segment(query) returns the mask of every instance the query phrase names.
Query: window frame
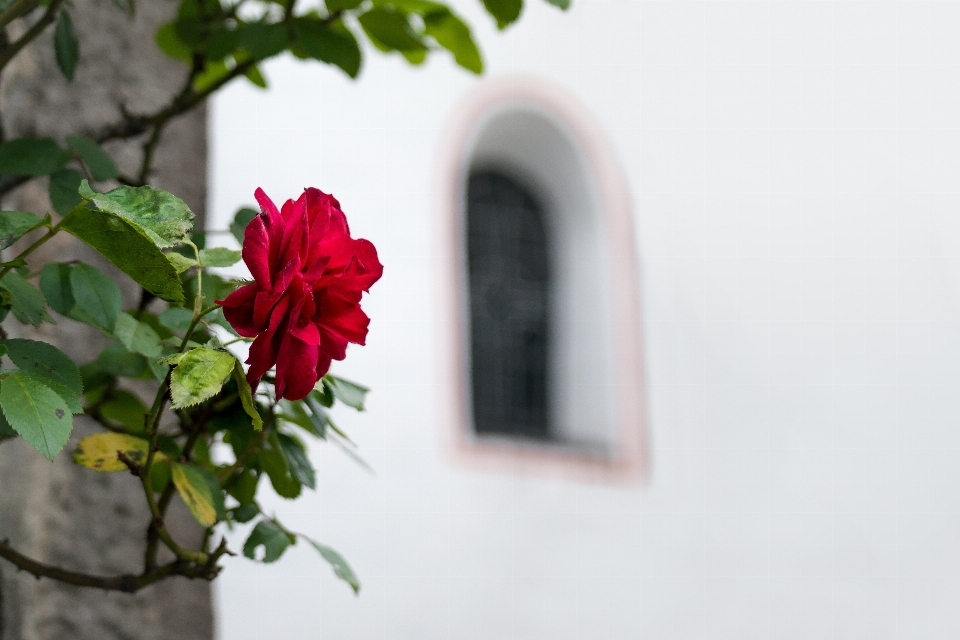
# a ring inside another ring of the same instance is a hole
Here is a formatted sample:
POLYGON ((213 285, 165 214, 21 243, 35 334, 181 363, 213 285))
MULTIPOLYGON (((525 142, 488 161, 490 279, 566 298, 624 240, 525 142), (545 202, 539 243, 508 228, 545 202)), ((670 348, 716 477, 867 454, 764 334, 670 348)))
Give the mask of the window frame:
POLYGON ((441 330, 443 366, 439 379, 440 417, 448 450, 459 465, 495 471, 520 472, 618 482, 646 478, 647 466, 638 269, 632 212, 626 182, 611 147, 596 122, 579 102, 559 87, 535 77, 516 76, 484 81, 458 104, 442 139, 437 175, 438 249, 441 299, 439 325, 441 330), (465 234, 465 189, 478 134, 493 115, 513 107, 539 111, 556 123, 572 139, 597 196, 597 210, 608 250, 607 269, 610 276, 610 314, 613 337, 614 406, 616 434, 614 446, 602 456, 561 443, 473 433, 472 420, 468 287, 465 234))

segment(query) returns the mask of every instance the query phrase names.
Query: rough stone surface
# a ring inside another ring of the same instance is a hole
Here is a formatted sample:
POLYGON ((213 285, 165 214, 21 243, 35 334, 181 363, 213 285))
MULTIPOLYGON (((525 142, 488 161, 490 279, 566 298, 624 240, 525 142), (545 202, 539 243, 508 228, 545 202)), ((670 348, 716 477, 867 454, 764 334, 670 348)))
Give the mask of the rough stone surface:
MULTIPOLYGON (((43 135, 62 140, 70 132, 92 133, 119 120, 124 112, 148 112, 164 104, 178 91, 186 70, 179 62, 164 58, 152 43, 155 29, 174 14, 178 2, 171 0, 138 1, 134 20, 120 11, 112 0, 78 0, 71 11, 81 48, 81 57, 73 84, 64 80, 56 66, 49 32, 16 59, 0 81, 0 115, 6 136, 43 135)), ((105 575, 140 571, 148 515, 136 479, 128 474, 98 474, 71 464, 70 452, 80 438, 94 430, 92 423, 78 417, 73 439, 52 464, 19 440, 0 444, 0 538, 8 538, 22 552, 54 565, 105 575)), ((210 588, 206 582, 174 578, 132 595, 78 588, 18 573, 12 565, 0 559, 0 636, 1 640, 156 639, 201 640, 213 637, 210 588)), ((191 206, 202 226, 206 184, 206 142, 205 113, 202 108, 170 125, 156 156, 156 170, 151 182, 180 196, 191 206)), ((106 340, 84 325, 59 317, 58 324, 27 332, 11 319, 3 324, 9 332, 53 342, 81 362, 93 359, 106 340)), ((35 254, 34 265, 50 260, 84 259, 115 275, 118 271, 103 263, 90 249, 70 237, 56 238, 35 254)), ((49 209, 45 180, 34 180, 3 200, 2 208, 41 212, 49 209)), ((184 545, 198 546, 202 533, 182 504, 175 500, 167 524, 184 545)), ((135 173, 140 163, 140 140, 109 143, 108 148, 126 173, 135 173)), ((121 276, 125 306, 137 301, 137 287, 121 276)))

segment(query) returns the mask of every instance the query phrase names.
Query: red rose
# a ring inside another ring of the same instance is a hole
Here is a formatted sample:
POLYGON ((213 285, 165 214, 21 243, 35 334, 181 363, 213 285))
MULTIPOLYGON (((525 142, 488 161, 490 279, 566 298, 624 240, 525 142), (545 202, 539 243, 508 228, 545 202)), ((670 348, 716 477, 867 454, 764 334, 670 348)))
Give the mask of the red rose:
POLYGON ((364 345, 369 319, 360 308, 361 295, 381 277, 383 269, 373 244, 366 240, 351 238, 346 219, 335 197, 309 187, 296 202, 288 200, 280 211, 259 187, 255 193, 262 212, 246 226, 242 255, 255 281, 241 287, 220 302, 225 317, 241 336, 255 338, 249 352, 247 378, 254 389, 268 369, 276 365, 275 389, 278 397, 297 400, 307 396, 319 378, 326 374, 333 359, 344 360, 348 342, 364 345))

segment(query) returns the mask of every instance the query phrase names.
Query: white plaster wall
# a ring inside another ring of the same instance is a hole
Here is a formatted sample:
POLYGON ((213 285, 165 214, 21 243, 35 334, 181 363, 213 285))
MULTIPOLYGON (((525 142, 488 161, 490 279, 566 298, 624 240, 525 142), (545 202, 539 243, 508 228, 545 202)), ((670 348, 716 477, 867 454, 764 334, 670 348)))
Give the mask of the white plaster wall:
POLYGON ((532 0, 520 24, 498 35, 473 2, 459 3, 478 30, 491 76, 516 71, 539 74, 573 91, 606 129, 634 192, 643 288, 650 476, 646 485, 616 486, 460 469, 443 448, 449 381, 442 378, 437 267, 432 191, 441 129, 456 101, 477 81, 440 58, 412 71, 398 60, 370 56, 358 84, 333 71, 282 60, 268 66, 270 93, 234 86, 213 105, 212 215, 220 224, 260 186, 279 200, 313 184, 338 195, 357 234, 376 242, 387 271, 364 306, 373 318, 369 343, 334 370, 374 387, 367 414, 337 414, 378 474, 368 475, 331 446, 313 448, 321 490, 296 503, 266 501, 284 522, 341 550, 363 578, 364 590, 356 599, 308 549, 296 548, 272 567, 232 559, 218 585, 221 638, 446 639, 956 638, 960 633, 960 293, 960 3, 653 3, 577 0, 568 15, 532 0))

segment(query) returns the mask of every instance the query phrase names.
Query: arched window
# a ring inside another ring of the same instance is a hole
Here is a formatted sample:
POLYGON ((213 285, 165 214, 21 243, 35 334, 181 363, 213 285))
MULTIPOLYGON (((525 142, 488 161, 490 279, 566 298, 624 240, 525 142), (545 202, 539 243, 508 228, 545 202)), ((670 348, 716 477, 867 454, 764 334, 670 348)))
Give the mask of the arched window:
POLYGON ((467 191, 467 222, 473 413, 476 433, 495 433, 545 439, 550 436, 548 409, 548 357, 550 325, 549 300, 550 276, 547 240, 540 207, 528 191, 517 182, 499 172, 483 171, 469 175, 467 191))
POLYGON ((449 416, 459 451, 472 460, 541 468, 573 465, 603 474, 634 474, 642 469, 642 424, 638 288, 631 212, 622 175, 600 131, 574 100, 555 88, 530 78, 497 80, 482 84, 456 110, 445 152, 441 154, 443 210, 447 233, 440 252, 446 256, 441 274, 449 278, 450 340, 450 374, 441 377, 441 401, 451 398, 449 416))

